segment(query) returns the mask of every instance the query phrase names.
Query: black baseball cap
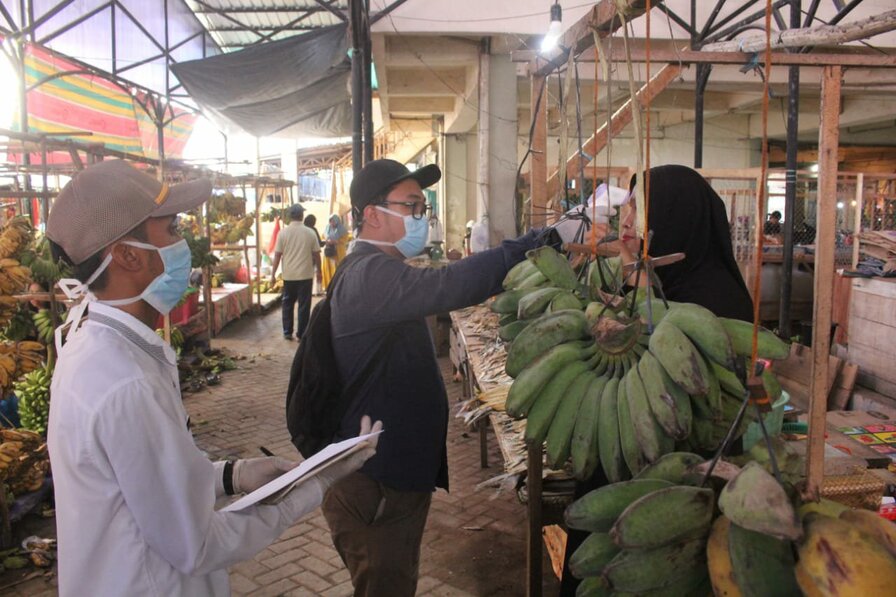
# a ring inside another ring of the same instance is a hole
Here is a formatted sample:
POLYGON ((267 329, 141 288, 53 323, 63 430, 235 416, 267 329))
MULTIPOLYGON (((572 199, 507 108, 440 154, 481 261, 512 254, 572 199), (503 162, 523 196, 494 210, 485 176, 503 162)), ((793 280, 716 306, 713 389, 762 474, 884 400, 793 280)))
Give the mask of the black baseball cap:
POLYGON ((421 188, 426 188, 441 180, 441 171, 437 165, 433 164, 427 165, 412 172, 404 165, 397 161, 389 159, 378 159, 367 163, 354 177, 350 186, 350 198, 353 209, 358 213, 380 196, 389 188, 405 180, 412 179, 418 182, 421 188))

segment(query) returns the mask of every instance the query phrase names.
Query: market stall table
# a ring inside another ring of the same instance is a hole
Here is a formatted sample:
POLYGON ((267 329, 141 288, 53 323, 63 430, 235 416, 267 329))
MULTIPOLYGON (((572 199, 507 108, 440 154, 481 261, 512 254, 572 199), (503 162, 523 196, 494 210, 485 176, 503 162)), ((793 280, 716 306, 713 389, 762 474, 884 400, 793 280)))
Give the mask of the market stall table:
MULTIPOLYGON (((487 428, 486 421, 491 424, 503 456, 505 473, 525 475, 526 483, 519 491, 519 498, 528 507, 528 546, 527 561, 529 594, 539 594, 542 583, 542 538, 546 540, 554 569, 559 578, 562 567, 564 533, 556 527, 562 520, 563 511, 573 498, 574 481, 565 471, 553 471, 544 467, 544 454, 541 446, 528 448, 524 442, 525 420, 515 421, 500 409, 491 409, 487 416, 478 419, 483 467, 487 466, 486 455, 487 428)), ((456 368, 464 375, 465 395, 471 397, 504 387, 509 387, 513 380, 504 371, 506 356, 504 345, 497 337, 498 316, 482 305, 451 312, 451 358, 456 368)))
POLYGON ((226 283, 220 287, 211 289, 213 325, 213 334, 217 335, 228 323, 238 318, 252 307, 251 287, 247 284, 226 283))

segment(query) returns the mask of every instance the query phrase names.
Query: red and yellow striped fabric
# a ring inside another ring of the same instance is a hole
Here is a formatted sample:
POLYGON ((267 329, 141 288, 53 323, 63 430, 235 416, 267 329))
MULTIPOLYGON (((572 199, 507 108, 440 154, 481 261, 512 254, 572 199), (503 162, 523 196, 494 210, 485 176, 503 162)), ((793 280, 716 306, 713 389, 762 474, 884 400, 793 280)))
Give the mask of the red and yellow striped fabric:
MULTIPOLYGON (((106 148, 151 158, 158 158, 157 129, 147 114, 126 89, 104 77, 83 73, 67 74, 45 81, 27 93, 29 130, 43 132, 91 132, 91 136, 75 136, 71 139, 87 143, 102 143, 106 148)), ((28 45, 26 55, 26 86, 31 86, 49 77, 63 73, 82 70, 79 65, 36 45, 28 45)), ((191 133, 196 116, 175 108, 176 119, 165 128, 165 152, 168 159, 180 158, 191 133)))

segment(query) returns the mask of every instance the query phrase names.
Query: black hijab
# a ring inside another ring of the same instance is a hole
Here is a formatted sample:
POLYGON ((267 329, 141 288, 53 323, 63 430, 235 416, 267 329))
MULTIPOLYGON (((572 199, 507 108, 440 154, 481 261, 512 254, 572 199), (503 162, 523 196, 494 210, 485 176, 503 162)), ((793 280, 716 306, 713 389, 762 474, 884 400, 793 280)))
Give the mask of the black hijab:
MULTIPOLYGON (((723 201, 702 176, 688 167, 677 165, 650 168, 650 189, 648 227, 654 233, 650 248, 651 256, 659 256, 682 251, 687 256, 682 262, 657 268, 656 272, 662 283, 666 297, 671 301, 696 303, 705 307, 718 316, 753 321, 753 304, 734 257, 726 211, 723 201)), ((632 188, 636 180, 632 177, 632 188)))

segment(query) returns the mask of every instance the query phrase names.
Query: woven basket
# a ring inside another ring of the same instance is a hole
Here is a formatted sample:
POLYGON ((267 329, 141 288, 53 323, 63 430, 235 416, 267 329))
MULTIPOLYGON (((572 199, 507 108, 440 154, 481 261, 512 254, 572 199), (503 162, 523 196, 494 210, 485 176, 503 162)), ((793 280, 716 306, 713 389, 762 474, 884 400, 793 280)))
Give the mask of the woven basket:
POLYGON ((877 511, 880 506, 882 497, 886 486, 883 480, 868 471, 860 474, 841 476, 833 476, 825 477, 823 483, 821 491, 822 496, 853 508, 859 508, 877 511))

